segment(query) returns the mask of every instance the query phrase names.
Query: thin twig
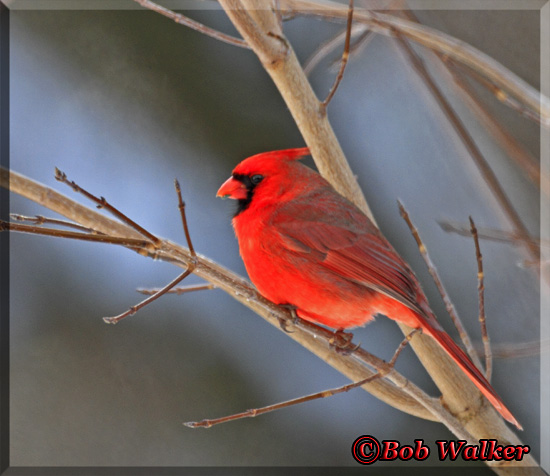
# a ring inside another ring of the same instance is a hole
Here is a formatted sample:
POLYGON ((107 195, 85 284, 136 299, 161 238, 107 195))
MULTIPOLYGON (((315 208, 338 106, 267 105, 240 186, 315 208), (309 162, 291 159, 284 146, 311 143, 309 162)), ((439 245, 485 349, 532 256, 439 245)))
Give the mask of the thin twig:
MULTIPOLYGON (((516 233, 497 229, 487 228, 480 228, 478 231, 479 238, 499 242, 510 243, 514 245, 521 245, 519 238, 516 233)), ((471 232, 468 226, 461 223, 450 221, 439 221, 438 223, 443 230, 447 232, 455 233, 462 236, 471 236, 471 232)), ((542 246, 550 246, 550 242, 537 237, 529 236, 528 239, 535 244, 542 246)))
POLYGON ((189 18, 180 13, 176 13, 149 0, 133 0, 143 7, 159 13, 164 16, 171 19, 177 23, 181 24, 215 39, 231 45, 247 49, 250 49, 249 45, 244 40, 228 35, 189 18))
POLYGON ((185 204, 182 198, 180 182, 176 179, 174 183, 178 198, 178 207, 180 211, 181 219, 184 232, 186 240, 190 253, 193 258, 196 258, 196 253, 194 249, 190 235, 188 224, 185 211, 185 204))
POLYGON ((484 281, 483 260, 480 247, 477 230, 474 222, 471 216, 469 217, 471 234, 475 243, 476 257, 478 268, 478 272, 477 276, 478 282, 479 310, 479 319, 483 344, 485 352, 485 372, 486 378, 490 383, 492 375, 492 354, 490 340, 487 329, 485 312, 484 289, 484 281))
MULTIPOLYGON (((345 40, 347 29, 321 45, 317 51, 304 63, 304 71, 308 77, 311 72, 324 57, 345 40)), ((365 49, 375 37, 375 32, 370 29, 368 25, 355 25, 352 29, 351 33, 352 37, 358 34, 358 38, 350 45, 349 54, 349 58, 365 49)), ((373 5, 371 0, 369 0, 367 5, 363 0, 364 7, 373 10, 383 10, 402 9, 406 0, 395 0, 387 2, 379 2, 381 4, 373 5)), ((329 68, 334 67, 340 63, 340 58, 331 62, 329 68)))
MULTIPOLYGON (((185 204, 182 198, 180 183, 175 179, 175 187, 178 198, 178 207, 180 211, 183 228, 189 250, 191 257, 186 270, 165 286, 153 294, 136 305, 132 306, 126 311, 114 317, 104 317, 103 320, 109 324, 115 324, 125 318, 133 315, 141 309, 170 291, 171 290, 193 272, 197 264, 197 256, 190 237, 185 211, 185 204)), ((131 220, 122 219, 128 223, 135 223, 131 220)), ((137 231, 144 230, 140 227, 139 228, 134 227, 137 231)), ((156 243, 160 243, 158 237, 156 243)))
POLYGON ((353 18, 353 11, 354 9, 353 4, 353 0, 349 0, 348 13, 346 32, 345 43, 344 50, 341 58, 340 67, 339 71, 331 88, 325 100, 321 102, 321 107, 324 111, 328 105, 336 92, 341 81, 348 61, 349 56, 350 44, 351 33, 353 18))
POLYGON ((4 231, 8 230, 13 231, 31 234, 87 241, 120 245, 131 248, 149 250, 152 244, 147 240, 113 236, 100 233, 84 233, 45 227, 13 223, 0 220, 0 231, 4 231))
POLYGON ((450 298, 445 288, 437 270, 431 259, 415 225, 412 222, 408 213, 401 202, 398 199, 398 204, 401 216, 407 224, 416 242, 430 274, 445 304, 447 312, 450 316, 469 355, 475 365, 481 369, 481 364, 465 328, 464 327, 455 307, 450 298))
MULTIPOLYGON (((542 354, 550 352, 550 340, 540 341, 539 339, 534 341, 516 343, 518 342, 508 342, 491 345, 493 359, 508 359, 529 357, 538 356, 542 354)), ((479 355, 484 354, 484 344, 480 343, 475 346, 479 355)))
MULTIPOLYGON (((461 90, 469 100, 477 103, 480 108, 476 107, 481 116, 486 116, 485 124, 489 124, 492 122, 496 125, 495 121, 487 111, 483 111, 480 102, 475 99, 473 92, 458 75, 458 69, 459 67, 471 77, 475 79, 496 97, 495 98, 520 114, 540 124, 541 120, 539 112, 528 108, 524 106, 517 100, 508 95, 502 88, 497 86, 494 82, 487 79, 474 68, 468 67, 454 60, 448 55, 434 49, 435 54, 446 67, 461 90)), ((414 23, 421 24, 413 11, 407 9, 400 12, 403 16, 414 23)), ((492 129, 496 126, 488 126, 492 129)))
POLYGON ((404 338, 398 347, 389 363, 388 362, 384 369, 380 369, 372 375, 362 380, 339 387, 300 397, 260 408, 251 409, 238 413, 214 419, 206 419, 196 422, 186 422, 184 425, 191 428, 209 428, 215 425, 244 418, 252 418, 260 415, 307 402, 323 398, 331 397, 338 394, 346 392, 369 383, 386 375, 389 371, 393 369, 396 361, 400 354, 410 341, 415 333, 422 329, 415 329, 404 338))
MULTIPOLYGON (((466 68, 442 53, 435 51, 435 55, 439 58, 441 64, 452 79, 462 97, 466 100, 470 108, 477 116, 486 128, 495 138, 507 153, 516 163, 532 182, 546 194, 550 194, 550 179, 547 175, 541 174, 540 165, 537 161, 506 129, 502 124, 498 122, 475 91, 464 77, 464 72, 494 94, 497 99, 506 103, 505 99, 510 97, 499 88, 471 68, 466 68)), ((510 100, 507 105, 521 114, 540 123, 540 115, 532 112, 524 107, 515 100, 510 100)), ((417 17, 412 10, 403 10, 402 14, 408 19, 419 24, 417 17)))
POLYGON ((125 223, 131 227, 154 244, 158 244, 160 240, 107 202, 104 197, 97 197, 82 188, 73 181, 69 181, 65 173, 55 167, 55 179, 69 186, 76 192, 81 194, 92 201, 97 204, 97 208, 104 208, 124 223, 125 223))
POLYGON ((117 324, 121 320, 125 318, 133 315, 141 309, 159 298, 182 281, 184 279, 192 273, 191 263, 190 267, 165 286, 149 297, 135 305, 130 307, 128 310, 116 316, 112 317, 104 317, 103 320, 105 323, 112 324, 117 324))
MULTIPOLYGON (((178 198, 178 205, 180 212, 184 231, 188 246, 191 259, 188 264, 187 269, 165 286, 149 297, 120 314, 113 317, 104 317, 103 319, 106 323, 115 324, 125 318, 133 315, 141 309, 166 293, 173 288, 194 271, 197 261, 195 252, 191 241, 185 214, 185 205, 182 198, 179 182, 176 179, 175 186, 178 198)), ((69 181, 65 173, 56 168, 56 180, 68 185, 74 190, 97 204, 98 208, 104 208, 124 223, 125 223, 149 240, 156 249, 160 249, 161 240, 135 222, 115 207, 108 203, 104 197, 97 197, 83 188, 73 181, 69 181)))
MULTIPOLYGON (((216 288, 216 286, 210 283, 206 283, 208 284, 191 285, 176 287, 169 290, 166 294, 175 294, 180 295, 192 292, 204 290, 211 290, 216 288)), ((138 288, 137 292, 148 295, 153 295, 160 291, 163 288, 154 288, 148 289, 138 288)))
MULTIPOLYGON (((309 127, 311 124, 310 113, 316 114, 317 109, 313 108, 304 108, 301 112, 297 110, 304 104, 302 103, 298 104, 296 97, 302 95, 303 91, 303 86, 299 79, 297 81, 295 76, 291 76, 293 81, 287 81, 286 85, 288 86, 287 91, 290 91, 289 96, 285 97, 294 116, 298 119, 304 119, 303 121, 299 121, 301 130, 304 127, 309 127), (290 104, 293 100, 295 104, 290 104)), ((269 63, 273 68, 268 71, 274 78, 278 73, 282 76, 288 77, 288 75, 296 74, 297 62, 293 59, 291 63, 286 63, 286 55, 290 55, 290 49, 285 50, 280 48, 279 49, 283 54, 274 58, 264 49, 260 45, 260 55, 263 62, 269 63)), ((247 288, 238 286, 231 286, 225 283, 225 288, 234 294, 244 292, 248 297, 241 300, 244 304, 253 309, 260 309, 262 315, 267 314, 272 318, 275 316, 280 315, 280 309, 271 307, 269 304, 263 301, 247 288), (250 296, 255 299, 250 301, 250 296), (272 311, 273 313, 269 314, 272 311)), ((164 256, 180 256, 183 262, 189 258, 187 250, 181 248, 165 242, 162 242, 162 249, 165 254, 164 256), (170 253, 176 253, 174 255, 170 253)), ((213 281, 223 283, 223 275, 217 275, 213 272, 218 268, 211 263, 201 259, 196 273, 206 275, 208 270, 213 271, 211 278, 213 281)), ((326 136, 324 133, 326 129, 322 129, 311 127, 311 131, 316 131, 316 136, 322 138, 322 140, 317 139, 317 143, 316 151, 322 151, 323 145, 319 142, 326 142, 326 136)), ((265 32, 262 33, 262 28, 255 28, 248 23, 245 27, 242 27, 242 31, 252 31, 254 35, 259 32, 260 34, 258 42, 263 43, 265 32)), ((395 385, 406 385, 402 388, 408 393, 412 391, 410 385, 404 382, 400 382, 395 385)), ((491 416, 491 424, 496 423, 493 419, 494 417, 492 413, 487 414, 487 408, 480 409, 486 417, 490 414, 491 416)), ((428 404, 436 413, 440 407, 433 404, 433 399, 430 399, 430 403, 428 404)), ((240 4, 240 2, 224 2, 224 7, 228 8, 235 4, 240 4)), ((468 424, 471 428, 476 427, 476 420, 469 420, 468 424)), ((349 186, 339 187, 344 193, 349 194, 349 186)), ((306 142, 310 145, 308 141, 315 140, 313 134, 306 139, 306 142)), ((291 339, 297 337, 298 331, 290 335, 291 339)), ((307 341, 311 346, 315 341, 315 337, 311 340, 307 341)), ((332 150, 331 148, 325 146, 325 152, 328 152, 332 150)), ((502 425, 498 425, 499 429, 499 432, 504 431, 502 425)), ((315 101, 311 101, 308 99, 307 104, 316 104, 315 101)), ((414 398, 424 398, 419 394, 415 394, 414 398)), ((269 320, 274 322, 278 326, 277 318, 269 320)), ((358 354, 354 352, 352 360, 356 359, 358 354)), ((335 169, 339 168, 341 164, 337 163, 335 165, 335 169)), ((392 381, 396 381, 395 376, 391 374, 392 381)), ((322 336, 325 334, 319 333, 315 336, 322 336)), ((353 181, 351 177, 350 181, 346 181, 348 184, 353 181)), ((373 382, 368 385, 375 385, 377 382, 373 382)), ((329 361, 333 362, 333 358, 328 358, 329 361)), ((461 433, 460 428, 457 428, 458 433, 461 433)), ((328 155, 331 159, 335 158, 329 154, 328 155)), ((446 424, 453 421, 449 419, 446 424)), ((459 376, 457 381, 461 381, 459 376)), ((469 402, 474 401, 469 398, 469 402)), ((352 380, 358 380, 356 377, 352 380)), ((349 363, 349 359, 345 361, 349 363)), ((276 83, 277 81, 281 78, 277 78, 276 83)), ((444 411, 443 418, 444 418, 445 413, 444 411)), ((244 21, 249 21, 245 19, 244 21)), ((260 21, 259 23, 263 25, 260 21)))
MULTIPOLYGON (((347 29, 321 44, 317 50, 304 62, 303 68, 306 75, 309 76, 314 69, 324 58, 338 47, 345 39, 347 35, 347 29)), ((359 36, 355 43, 350 46, 350 54, 359 47, 363 45, 365 39, 371 40, 374 36, 370 30, 364 25, 353 26, 351 33, 352 37, 358 32, 359 36)), ((341 61, 341 57, 334 62, 339 64, 341 61)))
POLYGON ((303 403, 333 396, 361 386, 371 382, 376 379, 383 377, 382 372, 376 372, 375 374, 360 381, 345 385, 341 387, 330 389, 274 404, 259 408, 249 409, 242 412, 213 419, 205 419, 195 422, 185 422, 184 425, 190 428, 209 428, 215 425, 245 418, 252 418, 267 413, 297 405, 303 403))
MULTIPOLYGON (((366 46, 375 38, 375 34, 363 25, 362 29, 360 24, 358 30, 362 31, 358 36, 358 38, 350 45, 349 54, 349 59, 363 51, 366 46)), ((340 63, 340 59, 335 59, 330 63, 329 68, 334 68, 340 63)), ((353 36, 353 30, 352 33, 353 36)), ((345 41, 345 35, 344 38, 345 41)))
POLYGON ((62 226, 72 228, 83 232, 92 233, 98 233, 98 232, 90 228, 82 226, 78 224, 64 220, 55 219, 46 217, 39 215, 32 217, 22 215, 14 213, 10 213, 10 218, 17 221, 28 222, 32 223, 37 226, 45 224, 49 224, 62 226))
POLYGON ((457 68, 472 78, 490 92, 499 101, 520 115, 538 124, 542 125, 542 120, 539 113, 529 108, 513 97, 500 87, 496 85, 493 81, 489 80, 475 70, 444 56, 445 55, 438 54, 438 56, 443 62, 448 64, 453 67, 456 72, 457 68))
MULTIPOLYGON (((365 11, 361 11, 356 20, 370 26, 374 31, 392 36, 394 31, 398 31, 412 40, 426 47, 439 52, 456 61, 460 62, 477 72, 487 77, 494 83, 495 87, 503 91, 508 91, 531 110, 534 115, 539 115, 539 111, 542 105, 542 122, 545 127, 550 127, 550 101, 544 97, 540 97, 537 91, 510 71, 491 58, 465 43, 436 30, 423 25, 416 25, 391 15, 365 11)), ((133 0, 144 7, 157 12, 179 23, 226 43, 243 48, 251 48, 245 40, 239 39, 210 28, 181 14, 176 13, 149 0, 133 0)), ((290 13, 292 17, 298 15, 313 15, 331 19, 346 16, 341 4, 325 0, 321 3, 314 0, 284 0, 279 2, 286 8, 285 14, 290 13)))

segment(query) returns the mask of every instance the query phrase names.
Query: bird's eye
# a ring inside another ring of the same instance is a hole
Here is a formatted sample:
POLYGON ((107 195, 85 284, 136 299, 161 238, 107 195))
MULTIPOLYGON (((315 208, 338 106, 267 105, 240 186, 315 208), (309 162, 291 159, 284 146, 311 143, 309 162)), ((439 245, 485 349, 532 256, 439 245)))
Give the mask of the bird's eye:
POLYGON ((262 181, 264 177, 264 176, 260 174, 255 174, 257 175, 253 175, 250 179, 252 183, 252 184, 256 185, 262 181))

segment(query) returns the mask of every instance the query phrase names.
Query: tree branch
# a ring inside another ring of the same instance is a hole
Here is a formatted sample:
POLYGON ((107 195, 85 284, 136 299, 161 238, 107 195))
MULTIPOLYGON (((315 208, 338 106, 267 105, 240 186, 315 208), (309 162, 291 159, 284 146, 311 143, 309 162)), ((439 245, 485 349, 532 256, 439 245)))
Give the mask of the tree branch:
MULTIPOLYGON (((45 207, 81 225, 107 235, 118 237, 123 241, 133 240, 136 247, 147 243, 141 235, 133 229, 77 202, 50 188, 15 172, 0 169, 0 185, 45 207)), ((288 311, 266 300, 243 278, 201 255, 197 253, 197 265, 193 273, 226 292, 279 329, 279 319, 288 319, 290 316, 288 311)), ((384 363, 362 350, 353 356, 344 356, 330 350, 328 342, 332 335, 329 331, 312 326, 304 330, 299 328, 288 336, 309 350, 353 381, 359 381, 375 373, 365 367, 364 363, 384 363)), ((432 412, 418 402, 409 392, 417 390, 422 395, 427 406, 440 404, 424 394, 412 384, 407 384, 402 376, 398 384, 407 387, 407 392, 387 381, 378 379, 363 387, 379 399, 403 411, 419 417, 431 420, 437 419, 432 412)), ((156 251, 146 247, 140 249, 140 254, 170 262, 185 269, 192 260, 189 250, 167 240, 162 240, 156 251)), ((398 375, 395 371, 394 378, 398 375)))

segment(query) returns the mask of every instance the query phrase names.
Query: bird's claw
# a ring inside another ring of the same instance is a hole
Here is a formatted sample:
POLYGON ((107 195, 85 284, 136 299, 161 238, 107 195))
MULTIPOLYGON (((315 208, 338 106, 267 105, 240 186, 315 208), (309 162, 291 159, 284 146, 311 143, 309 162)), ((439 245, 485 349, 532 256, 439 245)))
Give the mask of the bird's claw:
POLYGON ((333 335, 329 341, 330 347, 334 349, 338 353, 344 355, 348 355, 352 353, 357 350, 360 346, 360 344, 354 344, 352 341, 354 337, 352 333, 344 332, 343 328, 333 332, 333 335))
POLYGON ((283 331, 287 333, 293 333, 294 331, 289 329, 295 326, 299 318, 298 317, 296 311, 296 307, 292 305, 282 305, 280 306, 290 311, 291 317, 277 317, 280 326, 283 331))
POLYGON ((280 317, 278 317, 279 326, 280 326, 282 330, 286 333, 293 333, 294 331, 289 329, 293 326, 292 319, 280 317))

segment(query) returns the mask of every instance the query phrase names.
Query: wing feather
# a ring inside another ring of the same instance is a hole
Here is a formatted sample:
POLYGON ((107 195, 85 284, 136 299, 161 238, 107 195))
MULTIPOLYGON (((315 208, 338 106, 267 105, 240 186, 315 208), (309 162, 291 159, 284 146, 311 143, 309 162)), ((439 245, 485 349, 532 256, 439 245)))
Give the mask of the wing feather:
POLYGON ((410 269, 367 217, 342 197, 334 193, 310 197, 304 202, 291 202, 281 206, 272 219, 272 223, 282 242, 287 249, 304 257, 310 256, 312 261, 319 260, 319 252, 322 258, 318 265, 337 273, 341 277, 360 284, 393 298, 419 313, 424 314, 417 302, 417 290, 419 286, 410 269))

